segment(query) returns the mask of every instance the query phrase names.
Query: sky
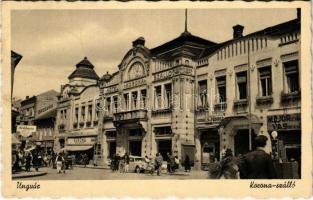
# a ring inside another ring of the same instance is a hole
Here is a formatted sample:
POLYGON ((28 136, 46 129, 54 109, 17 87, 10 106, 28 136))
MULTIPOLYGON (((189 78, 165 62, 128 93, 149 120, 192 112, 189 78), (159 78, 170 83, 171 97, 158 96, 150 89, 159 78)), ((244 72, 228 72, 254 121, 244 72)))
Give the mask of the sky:
MULTIPOLYGON (((132 41, 141 36, 146 39, 146 47, 153 48, 177 37, 184 31, 185 13, 184 9, 136 10, 102 10, 16 10, 11 12, 11 49, 23 56, 15 71, 13 96, 20 98, 27 96, 37 95, 51 89, 60 91, 60 85, 68 82, 67 78, 75 68, 76 64, 86 56, 93 64, 99 77, 108 72, 112 73, 118 70, 118 65, 126 53, 132 46, 132 41)), ((192 34, 217 43, 231 39, 233 32, 232 27, 237 24, 245 26, 243 35, 296 18, 296 9, 188 9, 188 31, 192 34)))

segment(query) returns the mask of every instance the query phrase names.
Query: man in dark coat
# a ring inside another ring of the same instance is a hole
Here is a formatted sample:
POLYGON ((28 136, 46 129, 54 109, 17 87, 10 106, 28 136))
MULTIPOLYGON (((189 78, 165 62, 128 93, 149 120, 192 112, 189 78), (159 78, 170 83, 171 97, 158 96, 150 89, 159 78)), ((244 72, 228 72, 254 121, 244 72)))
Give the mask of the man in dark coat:
POLYGON ((253 151, 248 153, 244 156, 240 171, 241 175, 240 174, 241 178, 246 179, 272 179, 276 178, 276 174, 271 156, 267 153, 264 150, 265 145, 266 147, 267 137, 263 135, 260 135, 255 138, 255 143, 256 149, 253 151))

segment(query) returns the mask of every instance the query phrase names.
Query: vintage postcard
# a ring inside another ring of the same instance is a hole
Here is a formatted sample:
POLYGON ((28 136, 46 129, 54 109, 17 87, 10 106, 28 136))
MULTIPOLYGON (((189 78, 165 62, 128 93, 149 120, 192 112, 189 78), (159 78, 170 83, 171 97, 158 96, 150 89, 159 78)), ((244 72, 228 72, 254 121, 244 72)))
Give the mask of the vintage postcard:
POLYGON ((272 2, 268 3, 226 2, 127 2, 3 2, 3 21, 2 116, 3 194, 8 197, 171 197, 309 197, 312 191, 311 110, 311 11, 309 2, 272 2))

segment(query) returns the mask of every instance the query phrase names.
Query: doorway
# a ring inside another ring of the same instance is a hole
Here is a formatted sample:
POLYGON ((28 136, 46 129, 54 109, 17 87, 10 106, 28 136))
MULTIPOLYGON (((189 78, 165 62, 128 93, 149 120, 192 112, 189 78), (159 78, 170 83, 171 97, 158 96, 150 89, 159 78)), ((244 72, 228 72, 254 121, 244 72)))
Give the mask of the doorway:
POLYGON ((141 140, 139 141, 129 141, 129 154, 132 155, 137 156, 141 156, 142 143, 141 140))
MULTIPOLYGON (((241 129, 243 130, 238 130, 234 138, 234 155, 237 156, 240 154, 243 155, 249 152, 250 151, 249 146, 250 143, 249 138, 249 130, 247 129, 241 129)), ((252 149, 254 149, 254 147, 253 143, 255 136, 253 130, 251 130, 251 135, 252 149)))
POLYGON ((158 152, 160 152, 164 160, 165 158, 166 160, 167 154, 168 153, 172 154, 172 141, 170 140, 159 140, 158 143, 158 152))
POLYGON ((108 142, 108 148, 109 152, 108 153, 108 157, 112 159, 113 157, 116 153, 116 141, 110 141, 112 142, 108 142))

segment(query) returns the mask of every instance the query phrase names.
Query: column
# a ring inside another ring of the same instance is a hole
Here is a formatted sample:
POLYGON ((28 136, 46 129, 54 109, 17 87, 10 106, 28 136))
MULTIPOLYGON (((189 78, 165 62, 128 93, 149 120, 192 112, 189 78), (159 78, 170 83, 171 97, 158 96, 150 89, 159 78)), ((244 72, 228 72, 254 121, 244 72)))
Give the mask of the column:
POLYGON ((163 110, 164 106, 164 95, 165 97, 164 93, 165 89, 164 88, 164 84, 162 84, 161 87, 161 107, 163 110))

